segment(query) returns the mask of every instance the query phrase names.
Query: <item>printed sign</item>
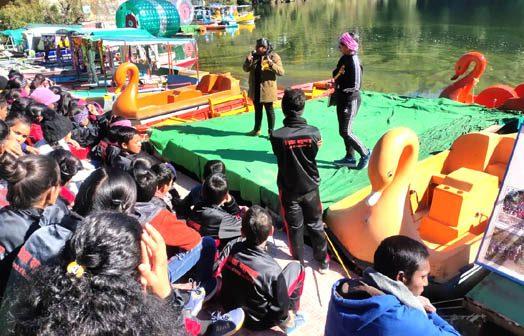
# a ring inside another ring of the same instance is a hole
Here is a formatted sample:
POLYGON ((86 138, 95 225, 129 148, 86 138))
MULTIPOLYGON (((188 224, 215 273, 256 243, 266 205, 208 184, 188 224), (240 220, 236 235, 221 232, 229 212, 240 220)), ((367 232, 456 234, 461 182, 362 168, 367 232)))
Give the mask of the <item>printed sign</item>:
POLYGON ((499 194, 487 229, 477 258, 478 263, 492 270, 516 281, 524 284, 524 125, 520 130, 512 156, 509 162, 505 177, 499 194))

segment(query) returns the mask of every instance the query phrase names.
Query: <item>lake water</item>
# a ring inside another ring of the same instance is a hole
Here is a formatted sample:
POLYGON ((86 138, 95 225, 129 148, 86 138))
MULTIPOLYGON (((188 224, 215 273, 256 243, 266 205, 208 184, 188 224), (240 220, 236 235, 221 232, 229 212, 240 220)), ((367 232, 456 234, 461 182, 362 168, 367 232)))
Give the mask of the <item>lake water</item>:
POLYGON ((242 71, 241 65, 245 57, 254 47, 255 40, 260 37, 268 38, 282 58, 286 73, 279 81, 279 86, 286 86, 329 78, 340 55, 338 49, 338 35, 347 30, 359 31, 361 41, 361 58, 364 68, 363 89, 411 95, 436 96, 450 81, 456 60, 465 52, 475 50, 485 53, 489 65, 480 81, 479 88, 498 83, 513 85, 524 82, 524 1, 514 0, 353 0, 297 0, 294 2, 260 6, 256 7, 256 14, 261 16, 254 30, 243 28, 222 32, 209 33, 199 37, 200 65, 202 69, 213 72, 228 71, 241 80, 243 86, 247 86, 247 74, 242 71))

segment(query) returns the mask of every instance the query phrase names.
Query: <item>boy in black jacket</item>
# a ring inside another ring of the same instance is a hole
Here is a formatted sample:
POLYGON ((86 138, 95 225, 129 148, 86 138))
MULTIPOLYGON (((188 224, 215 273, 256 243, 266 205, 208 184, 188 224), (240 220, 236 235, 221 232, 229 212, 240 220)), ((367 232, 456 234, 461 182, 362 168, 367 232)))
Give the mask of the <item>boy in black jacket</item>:
POLYGON ((202 200, 194 206, 188 219, 199 226, 199 231, 202 236, 210 236, 216 239, 220 239, 221 246, 233 239, 240 237, 241 233, 241 224, 240 209, 234 198, 230 196, 226 177, 223 174, 217 173, 208 177, 205 181, 202 187, 202 200))
POLYGON ((273 231, 271 216, 260 206, 255 205, 248 210, 242 220, 242 234, 246 240, 234 244, 222 270, 223 283, 222 288, 222 302, 225 308, 230 307, 242 307, 246 315, 244 326, 253 330, 265 330, 277 325, 289 334, 305 323, 303 314, 297 313, 302 292, 305 274, 303 266, 296 262, 291 262, 282 270, 275 260, 266 251, 266 241, 273 231))
POLYGON ((315 259, 321 263, 320 271, 323 272, 328 269, 327 245, 322 220, 322 210, 319 193, 320 178, 316 163, 316 155, 322 142, 319 130, 315 127, 308 125, 305 119, 301 117, 305 104, 305 93, 299 89, 286 89, 282 102, 282 109, 285 115, 284 127, 273 132, 271 139, 273 151, 277 158, 278 166, 278 172, 277 183, 279 188, 281 207, 286 225, 290 244, 290 249, 293 257, 304 263, 304 224, 307 229, 311 239, 315 259))

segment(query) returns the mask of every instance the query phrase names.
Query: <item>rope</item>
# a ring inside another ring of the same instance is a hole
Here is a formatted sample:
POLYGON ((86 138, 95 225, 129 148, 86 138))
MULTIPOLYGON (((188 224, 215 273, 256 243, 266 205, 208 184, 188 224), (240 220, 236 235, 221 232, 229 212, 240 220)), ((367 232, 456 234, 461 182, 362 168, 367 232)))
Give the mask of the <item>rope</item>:
POLYGON ((349 272, 344 263, 343 263, 341 258, 333 243, 326 232, 324 232, 326 239, 335 255, 337 260, 340 264, 344 270, 349 280, 350 279, 352 278, 349 272))

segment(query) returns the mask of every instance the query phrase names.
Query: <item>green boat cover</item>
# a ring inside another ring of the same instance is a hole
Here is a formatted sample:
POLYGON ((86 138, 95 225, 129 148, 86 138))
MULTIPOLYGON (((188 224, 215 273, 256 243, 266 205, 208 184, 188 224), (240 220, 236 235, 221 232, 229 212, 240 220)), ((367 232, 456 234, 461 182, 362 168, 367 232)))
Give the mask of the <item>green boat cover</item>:
POLYGON ((495 312, 516 323, 522 328, 524 325, 524 315, 522 312, 522 304, 524 301, 524 286, 497 274, 491 273, 470 291, 466 296, 471 301, 489 311, 495 312))
MULTIPOLYGON (((277 166, 268 137, 249 137, 244 134, 252 129, 254 122, 253 112, 238 115, 167 127, 153 130, 150 139, 158 151, 166 158, 200 177, 205 163, 209 160, 219 159, 225 162, 231 190, 239 191, 243 199, 258 204, 264 204, 278 212, 277 166)), ((395 127, 404 126, 411 128, 418 134, 421 143, 419 159, 427 158, 431 153, 447 149, 458 136, 469 132, 481 130, 491 125, 503 123, 517 117, 513 114, 487 109, 477 105, 467 105, 444 99, 410 98, 396 95, 371 92, 364 92, 361 107, 353 126, 354 132, 367 146, 372 147, 387 130, 395 127)), ((327 108, 327 98, 307 101, 304 116, 310 124, 319 128, 323 138, 323 145, 318 154, 317 161, 321 179, 320 193, 324 209, 369 184, 367 170, 358 171, 334 167, 332 161, 343 157, 345 153, 343 142, 338 133, 338 126, 335 107, 327 108)), ((276 128, 281 127, 283 115, 280 109, 276 109, 276 128)))
POLYGON ((1 31, 0 34, 1 34, 8 37, 12 39, 13 44, 16 46, 21 46, 23 43, 23 32, 27 29, 21 28, 20 29, 8 30, 1 31))

